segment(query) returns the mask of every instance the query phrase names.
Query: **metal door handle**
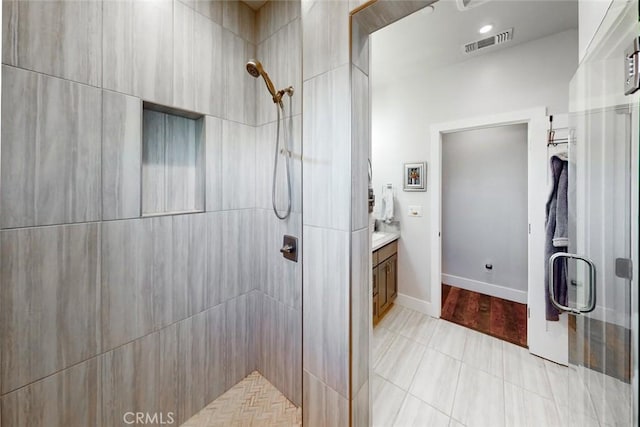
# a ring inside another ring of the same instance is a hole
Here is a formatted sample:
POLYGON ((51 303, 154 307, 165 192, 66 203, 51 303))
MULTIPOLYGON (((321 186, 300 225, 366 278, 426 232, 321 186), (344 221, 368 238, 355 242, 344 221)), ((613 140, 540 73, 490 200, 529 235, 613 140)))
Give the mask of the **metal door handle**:
POLYGON ((594 310, 596 305, 596 267, 592 260, 586 257, 574 254, 561 252, 552 255, 549 259, 549 267, 548 271, 549 277, 549 293, 552 304, 561 310, 577 314, 588 313, 594 310), (555 268, 556 260, 561 258, 574 259, 584 261, 589 267, 589 287, 588 285, 589 293, 588 300, 586 306, 580 308, 576 307, 575 308, 562 305, 556 300, 554 290, 555 286, 555 268))
POLYGON ((293 252, 294 248, 292 245, 284 245, 280 250, 280 252, 284 254, 286 253, 288 254, 293 252))

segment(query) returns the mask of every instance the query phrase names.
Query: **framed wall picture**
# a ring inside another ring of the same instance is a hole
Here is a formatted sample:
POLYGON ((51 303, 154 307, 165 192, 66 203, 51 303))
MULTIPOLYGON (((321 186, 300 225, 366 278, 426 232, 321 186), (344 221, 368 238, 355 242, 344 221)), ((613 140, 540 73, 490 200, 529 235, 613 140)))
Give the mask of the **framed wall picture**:
POLYGON ((418 163, 405 163, 404 166, 403 191, 426 191, 426 162, 420 162, 418 163))

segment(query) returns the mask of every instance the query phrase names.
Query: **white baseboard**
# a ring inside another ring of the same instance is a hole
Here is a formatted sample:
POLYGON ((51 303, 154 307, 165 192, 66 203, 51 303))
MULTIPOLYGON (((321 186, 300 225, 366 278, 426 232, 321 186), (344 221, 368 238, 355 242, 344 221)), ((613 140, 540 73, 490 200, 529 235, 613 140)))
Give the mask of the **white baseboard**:
POLYGON ((513 289, 502 286, 465 278, 457 276, 445 274, 442 274, 442 283, 444 283, 456 287, 496 297, 523 304, 527 304, 528 300, 527 292, 513 289))
POLYGON ((399 292, 396 298, 395 303, 399 305, 419 312, 433 317, 439 317, 439 314, 435 312, 430 302, 406 295, 399 292))

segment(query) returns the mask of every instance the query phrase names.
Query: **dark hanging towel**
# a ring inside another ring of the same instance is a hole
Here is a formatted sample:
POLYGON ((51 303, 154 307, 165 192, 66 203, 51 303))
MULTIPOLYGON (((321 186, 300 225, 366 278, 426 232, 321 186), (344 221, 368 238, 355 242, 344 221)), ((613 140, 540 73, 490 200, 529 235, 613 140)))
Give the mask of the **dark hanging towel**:
MULTIPOLYGON (((552 190, 546 205, 545 266, 546 321, 558 321, 560 312, 552 303, 549 294, 549 271, 548 261, 551 256, 558 252, 566 252, 568 248, 568 203, 567 199, 568 177, 568 163, 565 156, 559 155, 553 155, 550 161, 552 180, 552 190)), ((562 263, 554 268, 554 287, 556 300, 563 305, 567 305, 567 280, 566 265, 562 263)))

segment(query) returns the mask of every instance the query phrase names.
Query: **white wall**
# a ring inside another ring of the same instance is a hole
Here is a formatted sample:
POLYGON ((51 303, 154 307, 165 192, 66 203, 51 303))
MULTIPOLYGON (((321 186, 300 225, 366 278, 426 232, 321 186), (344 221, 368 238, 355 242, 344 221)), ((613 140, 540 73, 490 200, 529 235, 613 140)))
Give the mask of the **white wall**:
POLYGON ((442 154, 442 268, 443 282, 451 285, 521 302, 527 302, 528 259, 527 252, 528 237, 527 232, 528 215, 527 204, 527 124, 519 124, 451 133, 443 135, 442 154), (492 269, 485 268, 485 264, 492 264, 492 269))
POLYGON ((579 0, 578 5, 579 31, 579 60, 581 61, 584 56, 589 45, 600 24, 613 0, 579 0))
MULTIPOLYGON (((376 76, 375 69, 371 70, 372 118, 372 155, 374 188, 378 198, 383 184, 392 182, 397 190, 396 215, 400 221, 401 237, 399 244, 399 293, 425 301, 430 301, 429 265, 430 251, 428 238, 430 221, 429 202, 430 169, 428 165, 427 192, 402 192, 402 166, 404 162, 429 161, 429 128, 431 124, 466 118, 546 106, 551 114, 568 111, 569 82, 577 66, 578 40, 577 30, 570 30, 523 44, 482 55, 448 67, 429 71, 419 66, 397 71, 397 77, 390 81, 380 81, 376 76), (423 217, 407 217, 408 205, 423 205, 423 217)), ((372 36, 371 56, 386 55, 376 47, 377 33, 372 36)), ((406 55, 416 55, 413 51, 406 55)))

